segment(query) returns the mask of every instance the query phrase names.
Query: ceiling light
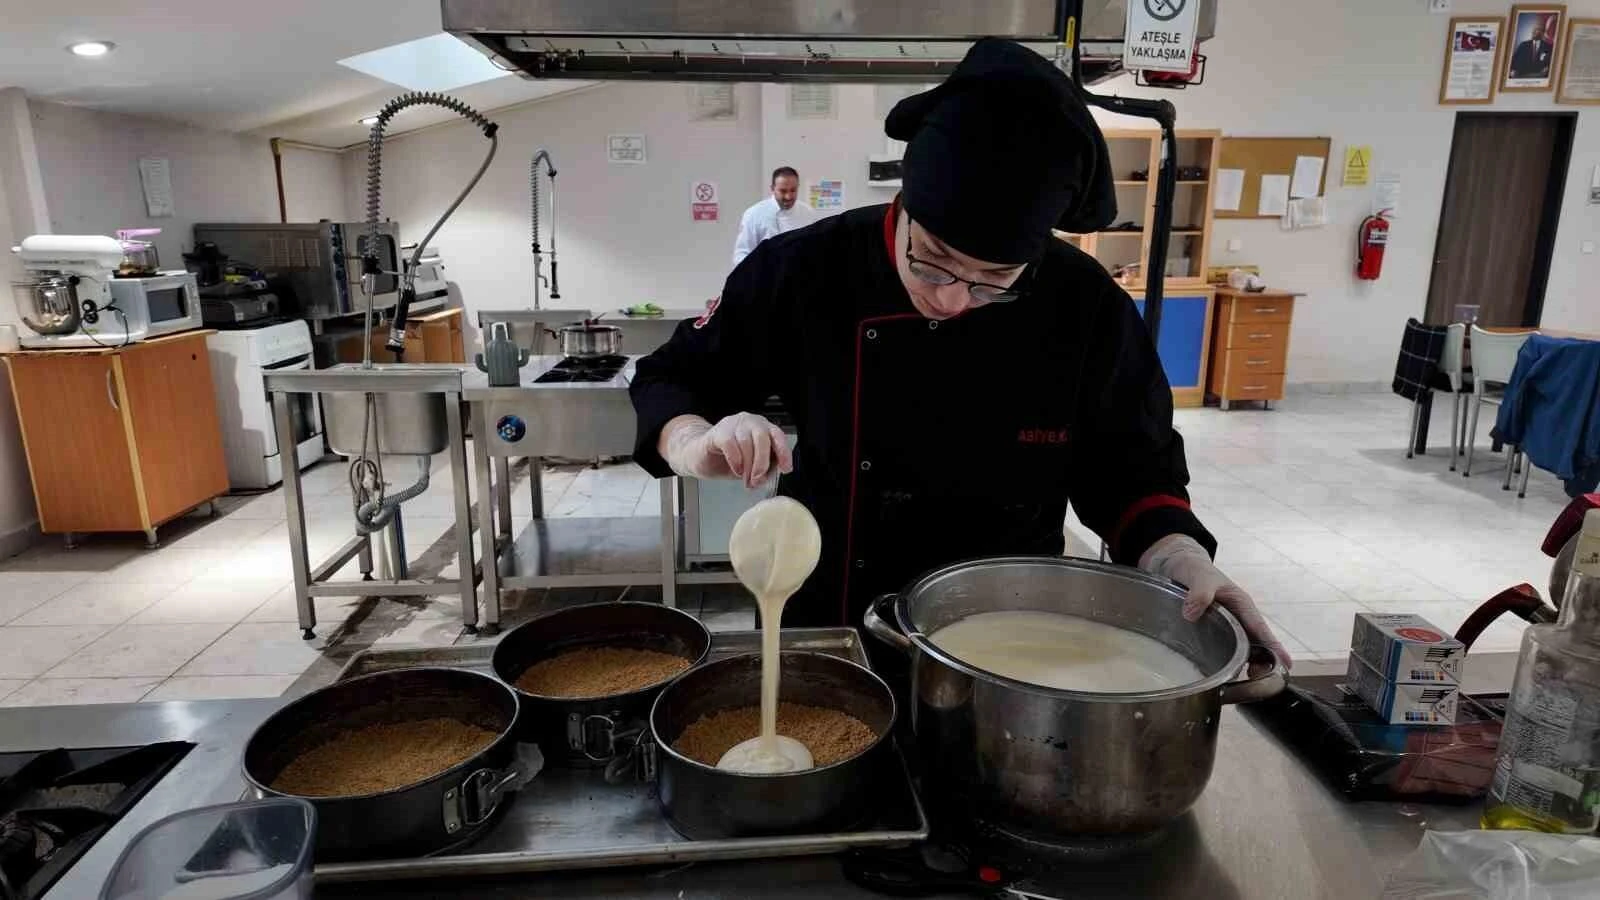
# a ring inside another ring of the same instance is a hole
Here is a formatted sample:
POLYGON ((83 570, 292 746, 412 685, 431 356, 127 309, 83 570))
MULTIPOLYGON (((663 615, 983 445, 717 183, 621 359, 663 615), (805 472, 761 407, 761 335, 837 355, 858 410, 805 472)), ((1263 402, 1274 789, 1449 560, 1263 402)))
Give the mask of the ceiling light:
POLYGON ((360 125, 369 127, 375 125, 379 120, 377 115, 363 117, 357 121, 360 125))
POLYGON ((101 57, 111 52, 116 47, 114 43, 107 41, 85 41, 70 45, 67 49, 72 53, 81 57, 101 57))

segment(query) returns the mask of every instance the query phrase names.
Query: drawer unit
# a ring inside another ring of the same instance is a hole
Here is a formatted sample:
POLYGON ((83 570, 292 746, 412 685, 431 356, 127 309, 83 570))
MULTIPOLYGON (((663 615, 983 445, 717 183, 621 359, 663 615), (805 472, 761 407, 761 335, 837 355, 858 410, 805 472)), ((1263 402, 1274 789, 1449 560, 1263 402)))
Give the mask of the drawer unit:
POLYGON ((1227 410, 1234 400, 1254 400, 1266 404, 1283 397, 1290 332, 1296 295, 1285 292, 1250 293, 1218 288, 1207 393, 1218 398, 1222 409, 1227 410))

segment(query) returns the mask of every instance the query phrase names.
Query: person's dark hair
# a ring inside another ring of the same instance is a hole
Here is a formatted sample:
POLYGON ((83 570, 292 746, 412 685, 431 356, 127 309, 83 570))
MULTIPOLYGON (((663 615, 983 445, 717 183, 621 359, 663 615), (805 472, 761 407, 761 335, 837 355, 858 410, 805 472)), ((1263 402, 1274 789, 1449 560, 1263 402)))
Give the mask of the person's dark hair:
POLYGON ((781 166, 773 170, 769 186, 776 183, 777 178, 784 176, 794 177, 798 183, 798 174, 797 170, 789 166, 781 166))

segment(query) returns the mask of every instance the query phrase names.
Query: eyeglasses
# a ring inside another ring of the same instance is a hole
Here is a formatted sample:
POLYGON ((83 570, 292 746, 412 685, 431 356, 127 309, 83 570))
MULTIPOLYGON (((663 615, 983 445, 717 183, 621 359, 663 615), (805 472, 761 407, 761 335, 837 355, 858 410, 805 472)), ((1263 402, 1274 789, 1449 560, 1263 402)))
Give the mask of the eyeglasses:
MULTIPOLYGON (((936 264, 916 258, 911 251, 911 244, 908 234, 906 253, 908 268, 912 274, 924 283, 935 286, 946 286, 960 282, 967 285, 969 293, 974 300, 987 303, 1001 303, 1015 301, 1021 296, 1021 291, 1013 287, 1007 287, 966 279, 936 264)), ((907 220, 908 228, 912 221, 908 216, 907 220)))

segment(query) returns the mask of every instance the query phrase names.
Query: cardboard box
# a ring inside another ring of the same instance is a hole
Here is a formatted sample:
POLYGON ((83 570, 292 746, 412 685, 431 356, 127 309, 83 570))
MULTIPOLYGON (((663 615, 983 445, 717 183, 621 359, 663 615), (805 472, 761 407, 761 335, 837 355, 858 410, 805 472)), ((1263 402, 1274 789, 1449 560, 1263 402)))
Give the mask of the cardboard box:
POLYGON ((1390 724, 1409 725, 1454 725, 1459 698, 1459 687, 1453 683, 1417 684, 1396 683, 1388 680, 1353 654, 1349 660, 1345 685, 1347 690, 1359 696, 1381 717, 1390 724))
POLYGON ((1356 615, 1351 643, 1352 653, 1386 680, 1400 684, 1456 684, 1460 682, 1466 651, 1461 643, 1419 616, 1412 614, 1361 613, 1356 615))

